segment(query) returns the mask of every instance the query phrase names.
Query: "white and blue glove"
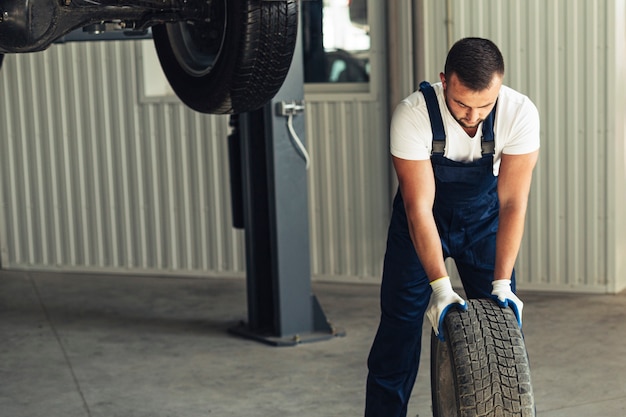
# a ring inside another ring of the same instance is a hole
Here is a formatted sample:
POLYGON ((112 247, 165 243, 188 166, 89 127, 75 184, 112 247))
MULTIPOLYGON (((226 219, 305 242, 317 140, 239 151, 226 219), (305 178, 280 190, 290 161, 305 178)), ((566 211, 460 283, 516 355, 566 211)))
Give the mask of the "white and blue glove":
POLYGON ((443 328, 443 321, 448 310, 452 307, 456 307, 465 312, 468 307, 466 301, 453 290, 451 284, 449 277, 445 276, 431 282, 432 293, 426 313, 429 320, 435 333, 441 341, 444 341, 443 328))
POLYGON ((514 312, 520 328, 522 327, 522 320, 523 302, 511 291, 511 280, 507 279, 503 279, 499 280, 494 280, 492 284, 492 295, 499 305, 501 307, 505 308, 510 306, 514 312))

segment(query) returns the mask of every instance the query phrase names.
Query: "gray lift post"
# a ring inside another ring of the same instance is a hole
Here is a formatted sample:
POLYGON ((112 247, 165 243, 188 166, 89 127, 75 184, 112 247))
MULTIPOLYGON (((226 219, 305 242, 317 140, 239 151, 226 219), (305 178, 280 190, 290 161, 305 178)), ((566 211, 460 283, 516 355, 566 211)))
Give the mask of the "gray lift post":
POLYGON ((311 287, 311 277, 306 162, 289 131, 287 114, 292 114, 293 129, 301 141, 305 144, 304 113, 304 88, 301 29, 299 29, 296 49, 291 67, 284 84, 272 101, 259 110, 243 114, 233 119, 233 126, 238 132, 230 137, 231 182, 242 187, 233 186, 234 223, 244 227, 246 248, 248 321, 230 329, 232 333, 273 345, 289 345, 326 339, 346 334, 330 325, 311 287))

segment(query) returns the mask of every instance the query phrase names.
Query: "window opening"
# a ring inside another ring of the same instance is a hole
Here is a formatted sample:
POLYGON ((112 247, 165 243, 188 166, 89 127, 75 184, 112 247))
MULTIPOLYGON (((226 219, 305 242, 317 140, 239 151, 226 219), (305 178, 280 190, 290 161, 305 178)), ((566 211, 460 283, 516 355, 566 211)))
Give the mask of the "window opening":
POLYGON ((306 83, 358 83, 369 82, 370 74, 370 37, 367 10, 367 0, 313 0, 302 3, 302 9, 304 33, 304 77, 306 83))

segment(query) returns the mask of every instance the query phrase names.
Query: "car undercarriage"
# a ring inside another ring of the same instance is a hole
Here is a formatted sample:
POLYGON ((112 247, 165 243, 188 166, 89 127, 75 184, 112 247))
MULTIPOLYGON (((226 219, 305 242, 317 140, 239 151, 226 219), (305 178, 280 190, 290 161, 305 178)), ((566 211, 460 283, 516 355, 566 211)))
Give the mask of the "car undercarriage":
POLYGON ((151 30, 162 68, 172 87, 183 102, 195 110, 206 113, 238 113, 253 110, 263 105, 278 91, 289 69, 297 35, 298 19, 298 0, 5 0, 0 7, 0 53, 18 53, 42 51, 51 46, 55 41, 73 30, 82 28, 93 33, 109 31, 123 31, 129 34, 144 34, 151 30))

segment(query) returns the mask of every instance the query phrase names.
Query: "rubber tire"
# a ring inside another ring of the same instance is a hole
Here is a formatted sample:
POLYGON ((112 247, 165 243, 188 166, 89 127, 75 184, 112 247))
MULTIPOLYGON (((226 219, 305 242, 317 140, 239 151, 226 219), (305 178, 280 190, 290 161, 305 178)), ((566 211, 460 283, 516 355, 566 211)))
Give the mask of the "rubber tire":
POLYGON ((530 373, 529 361, 522 333, 519 327, 514 313, 510 308, 502 309, 493 300, 492 299, 468 300, 468 312, 453 309, 449 311, 444 320, 445 342, 441 342, 432 332, 431 339, 431 380, 433 417, 471 417, 486 416, 509 417, 515 416, 532 417, 536 415, 530 373))
POLYGON ((191 24, 183 22, 157 25, 152 28, 155 46, 163 70, 174 91, 185 104, 195 110, 203 113, 232 114, 255 110, 267 103, 279 90, 289 70, 296 42, 298 23, 298 0, 272 1, 250 0, 213 0, 210 24, 191 24))

